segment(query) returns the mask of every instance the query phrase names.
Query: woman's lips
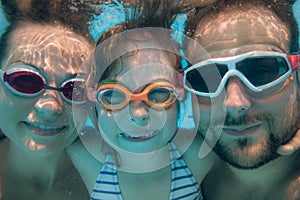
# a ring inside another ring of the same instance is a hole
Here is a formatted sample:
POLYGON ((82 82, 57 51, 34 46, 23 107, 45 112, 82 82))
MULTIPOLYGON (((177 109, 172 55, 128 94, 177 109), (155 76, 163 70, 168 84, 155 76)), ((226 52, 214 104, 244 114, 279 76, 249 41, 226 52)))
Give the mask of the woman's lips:
POLYGON ((118 134, 123 138, 129 141, 134 142, 142 142, 148 140, 152 138, 160 132, 158 131, 154 131, 154 132, 147 134, 145 134, 141 136, 132 136, 131 134, 123 133, 118 134))
POLYGON ((65 131, 66 128, 67 130, 67 126, 55 126, 43 125, 35 123, 28 122, 24 122, 27 127, 35 134, 42 136, 53 136, 65 131))
POLYGON ((223 130, 228 134, 234 136, 244 136, 252 134, 258 129, 261 124, 257 124, 249 126, 244 126, 228 127, 224 127, 223 130))

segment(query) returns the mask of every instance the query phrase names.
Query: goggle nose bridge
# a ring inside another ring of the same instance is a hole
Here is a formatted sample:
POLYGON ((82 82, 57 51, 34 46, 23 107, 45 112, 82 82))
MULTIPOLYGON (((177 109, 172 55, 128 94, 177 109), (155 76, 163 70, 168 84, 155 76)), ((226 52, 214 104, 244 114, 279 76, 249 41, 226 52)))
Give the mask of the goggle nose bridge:
POLYGON ((228 70, 224 76, 223 76, 220 84, 216 92, 214 93, 219 94, 220 94, 221 90, 225 88, 226 83, 228 82, 231 77, 237 77, 250 89, 255 92, 260 92, 263 90, 254 86, 241 72, 236 69, 230 69, 229 67, 229 72, 228 70))

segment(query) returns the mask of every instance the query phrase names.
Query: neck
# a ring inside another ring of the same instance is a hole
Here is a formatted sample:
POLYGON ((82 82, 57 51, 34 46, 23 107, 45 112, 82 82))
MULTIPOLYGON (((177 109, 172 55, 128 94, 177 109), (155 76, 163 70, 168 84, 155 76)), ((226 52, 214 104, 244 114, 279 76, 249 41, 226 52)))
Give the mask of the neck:
POLYGON ((34 177, 42 177, 46 180, 49 180, 50 185, 58 175, 58 171, 64 171, 65 167, 68 167, 66 163, 66 154, 64 150, 50 154, 34 152, 25 151, 20 148, 16 145, 10 142, 9 141, 9 146, 7 154, 7 164, 6 166, 9 173, 19 174, 23 177, 31 178, 34 177))
MULTIPOLYGON (((167 166, 171 163, 169 149, 168 144, 162 148, 158 150, 153 152, 143 153, 128 153, 127 151, 119 150, 118 152, 121 164, 120 168, 122 171, 143 173, 150 172, 163 168, 167 166)), ((172 139, 172 143, 174 143, 178 152, 182 155, 189 148, 193 141, 196 135, 196 130, 192 128, 182 128, 177 130, 176 136, 172 139)))
POLYGON ((127 172, 140 173, 144 173, 154 171, 162 168, 165 167, 170 164, 170 158, 169 153, 168 146, 165 146, 165 147, 156 151, 149 153, 129 153, 124 151, 119 151, 120 170, 127 172))
POLYGON ((229 169, 237 179, 239 181, 244 184, 249 185, 259 185, 262 187, 260 188, 265 188, 272 187, 273 183, 278 183, 279 181, 284 179, 290 172, 294 170, 295 163, 297 160, 298 154, 293 154, 295 155, 287 156, 281 156, 274 160, 256 169, 248 170, 240 169, 230 166, 227 164, 229 169))

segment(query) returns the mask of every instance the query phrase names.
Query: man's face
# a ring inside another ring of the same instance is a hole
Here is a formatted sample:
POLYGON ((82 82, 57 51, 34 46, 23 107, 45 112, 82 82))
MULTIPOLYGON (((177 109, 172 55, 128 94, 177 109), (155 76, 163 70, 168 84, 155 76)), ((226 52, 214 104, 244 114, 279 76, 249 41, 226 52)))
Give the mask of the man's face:
MULTIPOLYGON (((209 138, 208 142, 212 144, 214 139, 218 141, 212 148, 223 160, 236 167, 246 169, 256 168, 274 159, 278 156, 276 152, 277 148, 282 144, 287 142, 293 135, 296 129, 296 121, 299 112, 298 107, 297 90, 293 74, 284 81, 277 85, 260 92, 254 92, 237 76, 233 76, 229 78, 224 86, 224 90, 216 97, 213 98, 198 96, 198 102, 200 111, 199 124, 199 131, 204 137, 208 134, 209 138)), ((196 35, 201 35, 201 38, 196 38, 208 52, 210 56, 214 58, 234 56, 253 51, 265 51, 288 52, 290 34, 287 28, 277 19, 273 13, 263 8, 258 8, 252 9, 250 7, 246 10, 242 11, 230 9, 217 16, 212 20, 208 22, 200 22, 201 25, 196 29, 196 35), (277 24, 279 28, 273 27, 272 24, 277 24)), ((257 66, 250 66, 254 69, 257 66)))

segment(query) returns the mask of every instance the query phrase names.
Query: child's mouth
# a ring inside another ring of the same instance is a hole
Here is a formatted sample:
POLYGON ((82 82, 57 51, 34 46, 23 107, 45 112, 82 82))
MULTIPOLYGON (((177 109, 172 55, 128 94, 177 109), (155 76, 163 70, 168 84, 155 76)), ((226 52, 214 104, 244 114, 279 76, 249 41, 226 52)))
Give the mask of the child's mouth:
POLYGON ((152 138, 159 133, 158 129, 157 131, 151 132, 152 133, 136 136, 131 135, 133 134, 121 133, 119 134, 120 136, 129 141, 136 142, 140 142, 148 140, 152 138))

